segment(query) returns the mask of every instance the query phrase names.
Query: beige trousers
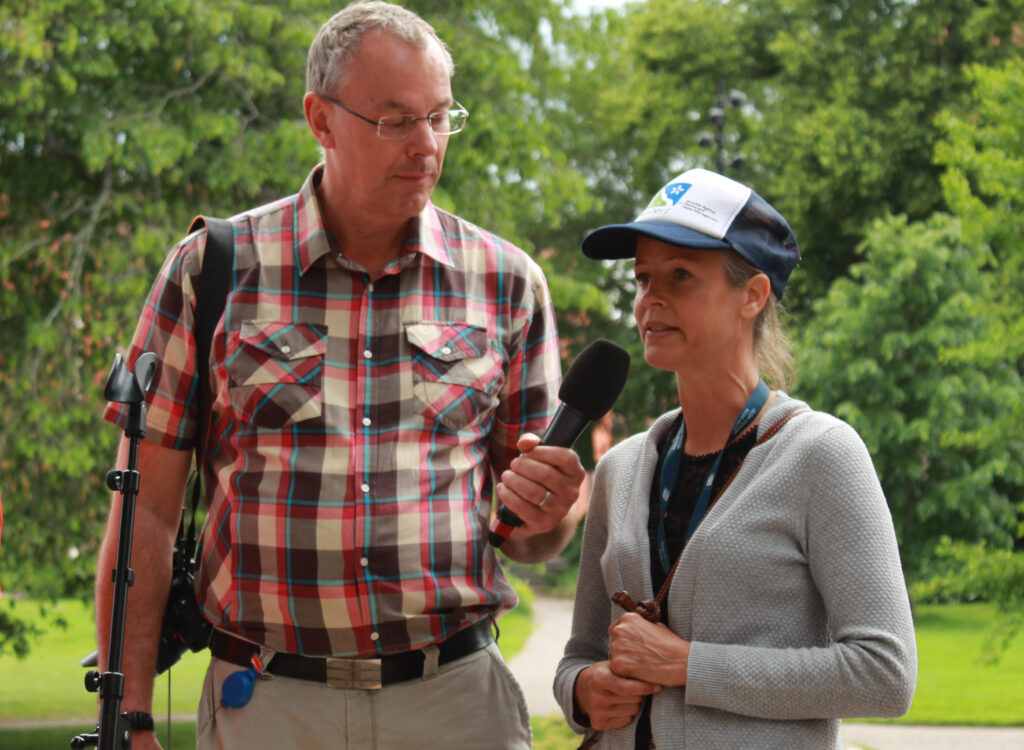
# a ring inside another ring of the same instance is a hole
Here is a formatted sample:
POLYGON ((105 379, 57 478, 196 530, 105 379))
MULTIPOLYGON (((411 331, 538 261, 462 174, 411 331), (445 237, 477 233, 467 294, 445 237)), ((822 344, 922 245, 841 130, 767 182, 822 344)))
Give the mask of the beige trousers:
POLYGON ((215 658, 208 668, 198 712, 197 750, 284 750, 295 747, 304 750, 384 750, 403 748, 422 750, 530 750, 532 737, 525 696, 505 663, 495 642, 485 649, 440 667, 432 676, 391 685, 375 691, 336 689, 323 684, 267 674, 256 680, 250 701, 240 709, 220 706, 221 685, 226 677, 241 668, 215 658))

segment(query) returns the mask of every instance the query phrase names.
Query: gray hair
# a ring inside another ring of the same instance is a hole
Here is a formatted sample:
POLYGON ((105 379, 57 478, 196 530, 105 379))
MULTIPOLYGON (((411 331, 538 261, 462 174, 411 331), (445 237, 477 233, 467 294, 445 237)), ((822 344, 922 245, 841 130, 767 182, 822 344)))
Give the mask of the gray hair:
POLYGON ((454 71, 454 65, 450 52, 431 25, 411 11, 392 3, 375 1, 353 3, 337 13, 320 28, 309 49, 306 70, 306 88, 308 92, 324 95, 334 95, 365 33, 376 30, 393 34, 403 41, 421 49, 426 49, 432 39, 437 42, 443 54, 450 77, 454 71))
MULTIPOLYGON (((780 318, 781 306, 773 293, 769 293, 765 304, 755 322, 754 335, 754 349, 759 371, 769 385, 775 388, 786 390, 792 387, 795 373, 795 368, 791 344, 783 329, 780 318)), ((725 258, 724 264, 726 277, 732 285, 738 287, 742 286, 750 279, 761 272, 733 250, 723 250, 725 258)))

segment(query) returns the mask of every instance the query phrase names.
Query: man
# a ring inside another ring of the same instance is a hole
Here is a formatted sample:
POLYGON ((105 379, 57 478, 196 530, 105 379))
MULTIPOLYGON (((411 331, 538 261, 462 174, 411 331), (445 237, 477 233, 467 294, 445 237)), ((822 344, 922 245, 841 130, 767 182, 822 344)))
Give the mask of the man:
MULTIPOLYGON (((322 26, 309 51, 304 114, 325 155, 298 194, 232 218, 236 254, 232 290, 213 339, 210 374, 214 395, 205 473, 209 508, 197 591, 206 617, 216 625, 197 729, 199 747, 360 747, 529 748, 530 732, 525 703, 491 636, 491 620, 516 602, 486 537, 491 492, 524 520, 502 548, 514 559, 537 562, 558 553, 575 530, 583 469, 572 450, 537 444, 555 405, 559 368, 553 312, 542 273, 522 251, 429 203, 451 134, 462 128, 466 114, 451 96, 452 58, 429 24, 398 6, 376 2, 351 5, 322 26), (223 681, 248 667, 259 673, 248 702, 233 708, 221 704, 223 681)), ((173 248, 150 294, 128 360, 153 350, 162 362, 150 392, 146 439, 140 448, 138 501, 125 653, 125 713, 150 711, 156 646, 197 420, 193 318, 205 231, 198 231, 173 248)), ((120 503, 115 495, 97 574, 97 625, 104 668, 120 503)), ((135 748, 159 747, 151 731, 134 731, 135 748)), ((107 418, 121 418, 113 404, 107 418)))

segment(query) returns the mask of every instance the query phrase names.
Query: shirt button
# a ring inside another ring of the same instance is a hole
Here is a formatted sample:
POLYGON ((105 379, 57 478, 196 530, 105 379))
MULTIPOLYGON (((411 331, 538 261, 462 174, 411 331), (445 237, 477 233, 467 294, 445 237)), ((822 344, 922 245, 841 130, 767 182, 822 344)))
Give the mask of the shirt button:
POLYGON ((281 352, 285 354, 289 354, 291 350, 291 347, 287 345, 283 345, 281 348, 281 352))
POLYGON ((363 568, 368 567, 369 563, 369 561, 367 557, 363 557, 360 559, 360 563, 363 568))
POLYGON ((371 359, 373 355, 372 351, 368 349, 363 351, 363 355, 365 359, 371 359))
POLYGON ((372 420, 368 417, 364 417, 362 420, 362 424, 365 426, 369 426, 372 424, 372 420))
POLYGON ((370 636, 372 641, 376 641, 380 639, 379 633, 375 632, 372 632, 370 636))
POLYGON ((361 484, 360 488, 362 492, 367 493, 371 490, 369 484, 365 482, 361 484))
POLYGON ((441 353, 445 355, 449 355, 453 352, 452 351, 451 347, 446 346, 441 349, 441 353))
POLYGON ((374 285, 375 284, 371 283, 367 286, 367 292, 371 294, 374 290, 374 285))

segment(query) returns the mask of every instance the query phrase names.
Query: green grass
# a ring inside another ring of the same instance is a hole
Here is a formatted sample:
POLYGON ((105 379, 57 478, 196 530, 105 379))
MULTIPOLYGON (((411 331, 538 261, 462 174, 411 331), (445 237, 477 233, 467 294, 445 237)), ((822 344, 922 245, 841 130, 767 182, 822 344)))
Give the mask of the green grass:
MULTIPOLYGON (((76 727, 50 727, 42 729, 0 731, 0 746, 5 750, 56 750, 68 747, 71 737, 85 729, 76 727)), ((534 735, 533 750, 567 750, 567 748, 576 748, 583 738, 574 734, 560 718, 533 718, 532 723, 534 735)), ((195 722, 174 722, 172 726, 170 747, 166 743, 166 724, 157 727, 157 736, 165 750, 195 750, 195 722)))
MULTIPOLYGON (((921 605, 916 612, 920 668, 918 686, 911 712, 899 723, 1024 726, 1024 637, 1019 637, 994 665, 986 662, 986 638, 993 622, 994 610, 985 604, 964 605, 921 605)), ((66 630, 51 627, 24 661, 10 655, 0 656, 0 721, 84 717, 83 724, 27 730, 0 730, 0 746, 6 750, 66 748, 72 735, 90 729, 88 717, 94 716, 95 696, 87 693, 81 683, 85 672, 77 660, 94 648, 91 610, 80 602, 64 601, 59 604, 59 612, 70 624, 66 630)), ((172 714, 191 714, 195 709, 206 663, 206 654, 187 654, 173 670, 172 714)), ((534 718, 535 750, 574 747, 579 739, 557 718, 534 718)), ((508 660, 521 648, 531 630, 527 614, 518 610, 500 620, 502 650, 508 660)), ((192 748, 195 724, 174 722, 174 750, 192 748)), ((155 712, 158 717, 166 717, 166 678, 157 681, 155 712)), ((23 602, 17 604, 20 614, 36 605, 23 602)), ((0 607, 11 606, 9 601, 0 601, 0 607)))
MULTIPOLYGON (((30 653, 23 661, 12 655, 0 655, 0 721, 93 716, 97 698, 86 691, 83 682, 86 670, 79 665, 79 660, 95 649, 94 620, 91 607, 79 601, 66 600, 58 603, 55 612, 68 622, 68 627, 49 626, 44 636, 34 642, 30 653)), ((172 682, 171 714, 193 713, 197 705, 208 661, 208 654, 188 652, 170 671, 172 682)), ((530 631, 529 617, 524 611, 516 610, 499 620, 501 635, 499 644, 507 661, 521 649, 530 631)), ((161 676, 155 683, 154 714, 167 716, 167 676, 161 676)), ((31 602, 17 602, 17 611, 23 616, 27 611, 38 617, 39 607, 31 602)), ((10 607, 13 603, 0 599, 0 607, 10 607)), ((4 738, 0 746, 6 748, 6 734, 4 738)))
POLYGON ((897 722, 917 724, 945 724, 1001 726, 1024 725, 1024 635, 1018 636, 1001 655, 997 664, 989 663, 987 639, 996 615, 994 607, 983 604, 961 605, 918 605, 915 610, 919 663, 918 685, 910 712, 897 722))

